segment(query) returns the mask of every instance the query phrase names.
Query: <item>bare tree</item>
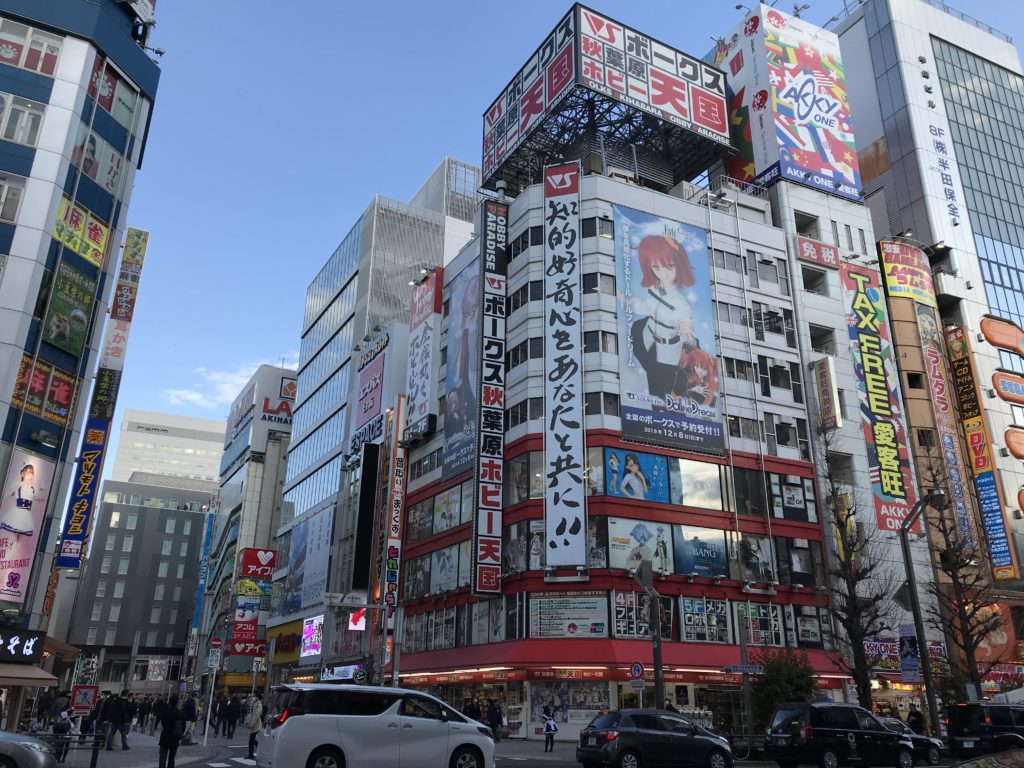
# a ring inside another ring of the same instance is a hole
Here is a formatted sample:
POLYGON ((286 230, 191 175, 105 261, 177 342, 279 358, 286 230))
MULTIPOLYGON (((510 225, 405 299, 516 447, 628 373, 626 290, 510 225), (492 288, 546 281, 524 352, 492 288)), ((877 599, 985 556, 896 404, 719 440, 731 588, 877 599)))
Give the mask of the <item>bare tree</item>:
POLYGON ((871 708, 871 677, 878 658, 868 651, 867 642, 889 627, 893 610, 890 594, 894 576, 891 565, 883 557, 883 546, 877 539, 878 534, 874 526, 859 524, 857 496, 853 491, 845 492, 839 485, 840 467, 835 466, 837 455, 833 452, 834 432, 822 429, 818 433, 821 457, 824 461, 825 503, 831 524, 836 536, 834 557, 829 560, 828 576, 832 597, 832 612, 841 630, 837 635, 838 652, 835 657, 838 665, 852 677, 862 706, 871 708))

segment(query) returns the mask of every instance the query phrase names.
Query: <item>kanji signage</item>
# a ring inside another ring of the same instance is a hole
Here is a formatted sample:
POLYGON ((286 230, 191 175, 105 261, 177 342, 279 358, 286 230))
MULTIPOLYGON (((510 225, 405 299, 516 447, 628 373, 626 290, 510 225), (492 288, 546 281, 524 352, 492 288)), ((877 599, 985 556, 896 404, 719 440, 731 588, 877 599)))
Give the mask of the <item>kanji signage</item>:
MULTIPOLYGON (((385 546, 382 586, 384 603, 388 606, 388 615, 392 616, 400 595, 401 553, 402 549, 407 467, 407 453, 404 443, 400 438, 400 431, 396 426, 393 431, 392 460, 385 546)), ((395 415, 395 425, 404 423, 405 396, 398 396, 395 415)))
POLYGON ((236 570, 236 574, 240 579, 263 580, 270 580, 273 576, 277 561, 277 552, 273 550, 256 548, 243 548, 239 554, 236 570))
POLYGON ((891 298, 908 298, 931 307, 937 307, 934 291, 930 264, 927 257, 922 250, 907 243, 888 241, 880 241, 879 248, 881 254, 887 292, 891 298))
POLYGON ((840 263, 838 247, 815 240, 801 236, 797 236, 797 256, 801 260, 827 267, 838 268, 840 263))
POLYGON ((544 369, 546 418, 544 459, 546 564, 557 568, 587 564, 586 492, 583 459, 586 455, 583 377, 583 360, 580 205, 581 168, 579 162, 546 167, 544 171, 544 212, 543 235, 545 247, 544 298, 545 335, 544 340, 544 369))
POLYGON ((477 594, 501 594, 504 447, 506 374, 506 317, 507 271, 506 251, 508 218, 508 204, 489 199, 484 203, 482 245, 480 268, 482 304, 480 308, 480 343, 477 390, 479 394, 477 450, 475 472, 475 501, 473 552, 472 589, 477 594))
POLYGON ((96 266, 102 268, 105 259, 109 229, 107 225, 78 203, 73 203, 66 197, 62 197, 52 235, 58 240, 96 266))
POLYGON ((82 445, 70 491, 69 507, 65 516, 56 565, 61 568, 79 568, 85 549, 98 492, 102 460, 109 436, 109 423, 90 418, 86 422, 83 432, 82 445))
POLYGON ((407 412, 403 438, 407 442, 416 440, 433 431, 437 416, 437 377, 434 373, 434 365, 439 356, 439 327, 442 304, 442 291, 443 271, 439 268, 430 271, 426 277, 413 287, 410 312, 408 349, 409 365, 406 384, 407 412))
POLYGON ((16 663, 37 664, 42 660, 45 637, 46 632, 13 628, 0 629, 0 663, 16 663))

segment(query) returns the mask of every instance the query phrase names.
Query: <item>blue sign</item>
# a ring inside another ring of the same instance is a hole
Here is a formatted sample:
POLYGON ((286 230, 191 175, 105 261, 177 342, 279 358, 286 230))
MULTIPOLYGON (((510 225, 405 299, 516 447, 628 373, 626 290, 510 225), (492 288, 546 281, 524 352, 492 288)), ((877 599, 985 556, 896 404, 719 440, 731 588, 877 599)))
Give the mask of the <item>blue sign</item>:
POLYGON ((69 505, 65 516, 60 547, 55 567, 74 569, 80 568, 93 516, 104 455, 110 429, 109 421, 90 417, 86 420, 81 450, 70 492, 69 505))
POLYGON ((633 662, 630 669, 630 674, 632 678, 642 678, 644 673, 644 668, 641 662, 633 662))
POLYGON ((675 527, 674 536, 675 559, 675 573, 686 576, 693 574, 706 578, 728 575, 728 562, 724 530, 680 525, 675 527))
POLYGON ((666 457, 631 451, 616 450, 605 448, 605 470, 606 492, 609 496, 653 502, 669 503, 669 491, 668 470, 666 457))
POLYGON ((201 613, 208 568, 211 542, 213 534, 214 514, 208 512, 206 522, 198 583, 193 616, 192 627, 197 629, 200 628, 201 613))

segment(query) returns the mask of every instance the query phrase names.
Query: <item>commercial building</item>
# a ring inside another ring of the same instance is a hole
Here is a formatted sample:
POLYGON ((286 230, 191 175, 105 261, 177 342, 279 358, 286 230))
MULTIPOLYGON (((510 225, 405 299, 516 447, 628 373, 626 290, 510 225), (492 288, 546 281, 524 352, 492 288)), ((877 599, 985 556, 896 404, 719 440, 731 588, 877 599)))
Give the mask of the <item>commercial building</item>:
POLYGON ((271 578, 276 568, 277 553, 274 547, 282 509, 282 494, 297 381, 295 371, 261 364, 231 405, 226 432, 221 439, 224 449, 219 469, 219 492, 212 510, 208 541, 196 556, 202 559, 199 571, 204 583, 198 591, 192 629, 198 642, 192 645, 195 664, 189 674, 196 676, 206 669, 210 638, 219 637, 223 647, 218 686, 252 687, 253 662, 266 656, 264 636, 271 595, 271 578))
POLYGON ((98 684, 105 690, 127 688, 133 692, 165 695, 177 691, 183 667, 197 577, 196 564, 201 547, 209 506, 217 486, 209 481, 136 473, 129 482, 107 481, 93 529, 91 549, 80 578, 67 641, 81 650, 82 660, 77 682, 98 684))
MULTIPOLYGON (((446 157, 409 204, 376 196, 309 286, 303 319, 297 394, 282 510, 274 547, 279 555, 274 581, 275 594, 267 639, 275 642, 275 675, 288 674, 284 668, 299 658, 297 639, 304 621, 324 614, 324 593, 344 595, 359 589, 365 601, 367 570, 354 563, 367 555, 358 550, 357 522, 358 485, 346 468, 358 451, 350 447, 349 435, 356 418, 350 415, 355 397, 358 358, 387 338, 386 329, 396 320, 406 321, 409 284, 452 257, 469 239, 479 177, 478 169, 446 157)), ((362 425, 381 441, 384 413, 362 425)), ((305 657, 311 665, 319 664, 320 654, 305 657)), ((317 677, 319 667, 306 676, 317 677)), ((379 394, 374 399, 378 407, 382 404, 379 394)))
POLYGON ((127 481, 136 472, 202 480, 212 482, 218 480, 224 441, 224 421, 126 409, 123 415, 116 456, 110 479, 118 481, 127 481))

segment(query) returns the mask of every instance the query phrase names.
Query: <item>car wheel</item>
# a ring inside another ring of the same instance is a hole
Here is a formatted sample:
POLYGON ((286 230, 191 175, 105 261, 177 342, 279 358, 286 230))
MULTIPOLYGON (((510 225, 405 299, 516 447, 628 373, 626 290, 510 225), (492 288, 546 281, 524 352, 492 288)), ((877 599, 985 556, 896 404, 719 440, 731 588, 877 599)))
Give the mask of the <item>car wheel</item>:
POLYGON ((729 768, 729 762, 724 752, 720 750, 713 750, 708 756, 706 764, 707 768, 729 768))
POLYGON ((896 768, 913 768, 913 757, 910 751, 904 750, 899 750, 896 760, 896 768))
POLYGON ((330 747, 323 747, 314 751, 309 757, 306 763, 306 768, 344 768, 344 759, 338 750, 330 747))
POLYGON ((940 761, 940 752, 938 747, 934 745, 930 745, 927 750, 926 755, 926 762, 931 766, 937 765, 940 761))
POLYGON ((620 755, 619 762, 619 768, 641 768, 641 765, 639 757, 634 751, 625 751, 620 755))
POLYGON ((450 761, 450 768, 484 768, 482 756, 477 750, 471 747, 461 747, 454 752, 450 761))
POLYGON ((839 758, 836 752, 829 750, 824 750, 819 757, 819 762, 820 768, 838 768, 839 764, 839 758))

